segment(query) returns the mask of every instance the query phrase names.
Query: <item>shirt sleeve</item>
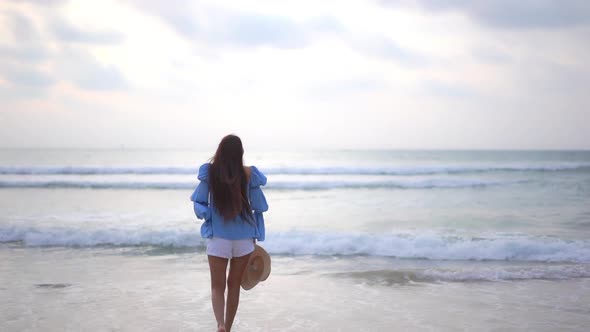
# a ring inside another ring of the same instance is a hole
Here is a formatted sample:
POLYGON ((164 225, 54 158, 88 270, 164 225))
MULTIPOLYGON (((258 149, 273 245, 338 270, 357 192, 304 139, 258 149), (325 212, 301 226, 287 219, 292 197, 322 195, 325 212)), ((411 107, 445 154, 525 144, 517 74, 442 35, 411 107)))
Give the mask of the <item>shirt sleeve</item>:
POLYGON ((205 164, 200 167, 199 172, 198 178, 200 181, 196 188, 191 196, 191 201, 193 201, 194 209, 195 216, 199 219, 203 219, 207 220, 211 218, 211 213, 209 205, 209 195, 208 172, 209 164, 205 164))
POLYGON ((263 212, 267 212, 269 207, 261 187, 267 184, 267 179, 265 175, 254 166, 251 166, 250 195, 250 204, 253 211, 254 218, 256 226, 256 239, 259 241, 265 241, 265 225, 264 221, 263 212))
POLYGON ((267 179, 265 175, 254 166, 251 166, 251 171, 250 192, 250 205, 254 212, 262 213, 268 211, 269 207, 264 194, 261 187, 267 184, 267 179))

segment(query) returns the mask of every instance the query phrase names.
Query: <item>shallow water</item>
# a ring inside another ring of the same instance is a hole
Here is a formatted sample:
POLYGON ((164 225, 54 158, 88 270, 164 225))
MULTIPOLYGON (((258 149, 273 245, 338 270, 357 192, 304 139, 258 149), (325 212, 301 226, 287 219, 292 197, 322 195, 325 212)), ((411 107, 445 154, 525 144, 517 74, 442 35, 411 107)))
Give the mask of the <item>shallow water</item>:
MULTIPOLYGON (((384 268, 384 262, 367 261, 360 257, 326 258, 273 256, 273 271, 269 279, 252 290, 242 293, 241 305, 235 327, 235 331, 366 331, 399 329, 404 330, 570 330, 583 331, 590 322, 590 304, 586 300, 590 294, 590 278, 578 278, 561 280, 529 279, 517 281, 490 281, 454 282, 406 278, 395 274, 408 270, 408 262, 390 261, 389 270, 344 273, 334 271, 351 270, 357 271, 375 267, 384 268)), ((0 318, 3 331, 78 331, 82 330, 149 331, 194 331, 213 330, 215 325, 209 303, 208 267, 204 255, 198 252, 155 254, 139 253, 140 248, 88 248, 75 251, 59 248, 5 248, 0 253, 3 262, 0 275, 3 302, 0 318)))

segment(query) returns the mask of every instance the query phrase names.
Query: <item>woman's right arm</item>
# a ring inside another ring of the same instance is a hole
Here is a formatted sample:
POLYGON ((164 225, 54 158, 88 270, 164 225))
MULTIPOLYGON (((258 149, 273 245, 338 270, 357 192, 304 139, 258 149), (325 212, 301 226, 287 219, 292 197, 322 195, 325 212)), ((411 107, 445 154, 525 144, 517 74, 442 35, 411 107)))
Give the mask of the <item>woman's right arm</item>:
POLYGON ((209 198, 209 192, 208 175, 209 163, 200 166, 198 178, 200 182, 191 196, 191 201, 193 201, 194 207, 194 212, 198 219, 203 219, 206 220, 202 223, 200 231, 203 238, 209 238, 213 237, 213 232, 210 203, 209 198))

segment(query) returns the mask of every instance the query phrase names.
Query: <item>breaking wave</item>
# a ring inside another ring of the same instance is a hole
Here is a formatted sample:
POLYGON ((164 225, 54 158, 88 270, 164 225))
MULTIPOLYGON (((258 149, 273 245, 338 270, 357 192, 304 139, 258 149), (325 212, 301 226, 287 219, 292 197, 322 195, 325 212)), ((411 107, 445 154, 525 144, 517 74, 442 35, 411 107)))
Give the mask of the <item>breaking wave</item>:
MULTIPOLYGON (((403 233, 381 234, 288 231, 269 233, 263 245, 269 253, 283 255, 296 255, 347 256, 358 255, 392 257, 407 259, 442 260, 508 261, 590 263, 590 240, 568 240, 546 237, 515 236, 465 237, 436 234, 407 234, 403 233)), ((204 242, 197 229, 152 230, 148 229, 84 229, 61 227, 12 226, 0 226, 0 242, 19 242, 26 246, 53 246, 76 247, 111 246, 159 246, 204 248, 204 242)))

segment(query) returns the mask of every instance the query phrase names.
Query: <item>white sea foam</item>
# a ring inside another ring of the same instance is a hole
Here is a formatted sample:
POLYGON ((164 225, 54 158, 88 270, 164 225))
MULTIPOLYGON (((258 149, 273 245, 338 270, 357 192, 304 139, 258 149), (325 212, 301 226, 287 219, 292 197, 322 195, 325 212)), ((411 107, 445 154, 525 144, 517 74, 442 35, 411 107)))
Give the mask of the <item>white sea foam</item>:
POLYGON ((302 232, 273 233, 264 247, 272 252, 280 254, 305 255, 360 255, 439 260, 495 260, 518 261, 590 262, 590 241, 570 241, 550 238, 519 236, 503 236, 470 238, 466 237, 447 236, 436 234, 390 234, 386 235, 362 234, 308 233, 302 232))
MULTIPOLYGON (((580 171, 590 171, 590 163, 554 163, 516 164, 512 163, 502 164, 495 163, 491 164, 466 165, 407 166, 385 167, 278 167, 261 169, 265 174, 272 175, 282 174, 287 175, 423 175, 498 172, 527 172, 580 171)), ((126 167, 74 166, 1 166, 0 174, 11 175, 112 175, 133 174, 188 175, 197 174, 198 167, 153 167, 131 166, 126 167)))
POLYGON ((118 246, 131 246, 146 245, 180 247, 201 247, 205 242, 200 237, 198 230, 160 230, 138 229, 117 229, 113 228, 103 229, 83 229, 59 227, 44 228, 36 227, 12 226, 0 226, 0 242, 21 242, 26 246, 50 246, 73 247, 82 247, 105 246, 109 245, 118 246))
MULTIPOLYGON (((271 254, 294 255, 340 255, 344 256, 355 255, 382 256, 415 259, 442 260, 478 260, 546 262, 565 262, 590 263, 590 240, 569 240, 541 237, 515 236, 496 236, 472 238, 434 234, 380 234, 288 231, 269 233, 263 245, 271 254)), ((197 229, 177 229, 173 230, 145 229, 105 229, 95 230, 72 228, 56 228, 30 227, 13 225, 0 227, 0 242, 21 242, 26 246, 102 246, 106 245, 125 246, 147 245, 181 247, 203 247, 203 242, 197 229)))

